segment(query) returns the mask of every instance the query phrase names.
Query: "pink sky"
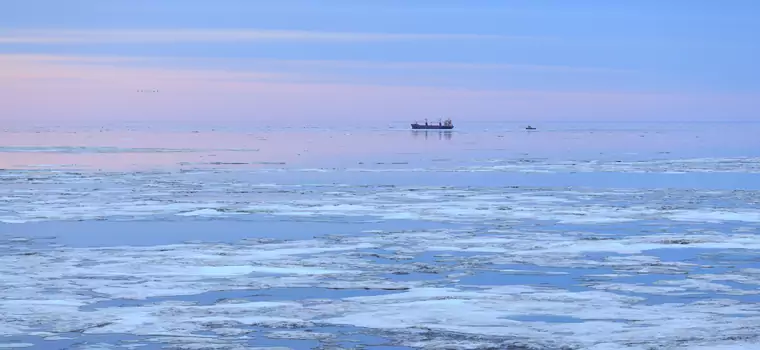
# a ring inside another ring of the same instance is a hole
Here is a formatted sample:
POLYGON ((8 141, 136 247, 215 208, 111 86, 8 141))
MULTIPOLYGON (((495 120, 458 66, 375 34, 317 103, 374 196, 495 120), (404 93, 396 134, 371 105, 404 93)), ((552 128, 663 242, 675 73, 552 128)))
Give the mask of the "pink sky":
POLYGON ((536 91, 526 90, 477 90, 446 87, 406 86, 319 82, 299 82, 293 74, 215 69, 157 68, 113 64, 129 59, 102 59, 79 57, 19 55, 0 55, 0 119, 7 122, 80 120, 87 121, 146 120, 207 121, 336 121, 354 119, 375 121, 451 117, 457 120, 626 120, 690 119, 694 116, 709 120, 752 118, 760 105, 760 99, 753 95, 660 94, 648 93, 536 91), (159 89, 157 93, 136 92, 139 89, 159 89))

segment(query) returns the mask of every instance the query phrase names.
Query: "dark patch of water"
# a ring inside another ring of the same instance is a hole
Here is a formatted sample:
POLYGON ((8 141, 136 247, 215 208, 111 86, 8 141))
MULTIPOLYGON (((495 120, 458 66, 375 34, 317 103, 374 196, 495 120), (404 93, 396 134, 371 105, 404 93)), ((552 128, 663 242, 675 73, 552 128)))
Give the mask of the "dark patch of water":
POLYGON ((676 262, 685 262, 703 265, 714 266, 718 268, 735 267, 760 267, 760 253, 754 250, 742 249, 702 248, 681 247, 677 248, 665 248, 649 250, 645 251, 646 254, 658 257, 661 261, 676 262))
POLYGON ((417 220, 379 220, 366 221, 367 218, 350 218, 342 217, 337 221, 305 221, 300 221, 285 217, 275 217, 263 215, 250 215, 249 221, 219 219, 209 220, 186 218, 164 221, 147 220, 141 221, 61 221, 18 224, 0 224, 0 235, 11 237, 24 237, 36 240, 43 237, 49 238, 39 244, 61 244, 72 247, 145 246, 175 244, 190 241, 232 243, 251 238, 306 239, 328 235, 355 235, 359 232, 367 230, 420 230, 449 228, 453 225, 417 220))
POLYGON ((714 280, 716 281, 711 281, 711 282, 725 285, 730 287, 736 289, 747 291, 757 291, 759 287, 757 284, 745 284, 733 281, 719 280, 714 280))
POLYGON ((311 350, 316 348, 320 346, 320 341, 316 340, 306 339, 308 340, 300 339, 292 339, 270 338, 264 337, 257 337, 254 339, 248 341, 247 344, 252 347, 287 347, 294 350, 311 350))

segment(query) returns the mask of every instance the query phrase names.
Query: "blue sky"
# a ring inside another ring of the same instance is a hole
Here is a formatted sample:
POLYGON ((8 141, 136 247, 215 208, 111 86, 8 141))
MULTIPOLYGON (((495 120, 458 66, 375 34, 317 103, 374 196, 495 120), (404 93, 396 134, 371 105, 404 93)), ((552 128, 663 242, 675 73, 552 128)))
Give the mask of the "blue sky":
MULTIPOLYGON (((138 113, 151 118, 150 107, 166 116, 183 96, 207 96, 209 87, 229 93, 227 98, 194 99, 199 108, 193 112, 180 108, 172 118, 208 118, 206 114, 224 104, 231 119, 248 118, 346 118, 359 112, 369 118, 383 118, 377 109, 386 107, 398 117, 411 117, 429 110, 432 116, 451 111, 461 114, 471 111, 484 119, 508 118, 504 114, 541 119, 648 119, 709 120, 755 118, 760 92, 760 72, 755 63, 760 54, 760 23, 756 20, 760 2, 747 0, 719 1, 535 1, 259 1, 247 0, 81 1, 25 0, 3 2, 0 8, 0 60, 7 59, 0 96, 71 94, 73 90, 109 93, 93 81, 110 79, 110 87, 136 86, 124 77, 151 76, 151 85, 164 90, 164 101, 120 100, 115 89, 105 100, 120 106, 133 106, 138 113), (265 111, 251 117, 230 107, 251 108, 245 95, 263 96, 265 111), (304 109, 292 108, 296 101, 303 101, 304 109), (11 92, 6 82, 20 87, 11 92)), ((131 118, 121 110, 110 113, 106 104, 95 104, 89 109, 80 105, 88 100, 78 95, 76 112, 61 113, 61 118, 91 118, 111 114, 118 118, 131 118)), ((20 101, 2 114, 44 118, 45 110, 20 101)), ((48 102, 68 109, 62 98, 49 97, 48 102)))

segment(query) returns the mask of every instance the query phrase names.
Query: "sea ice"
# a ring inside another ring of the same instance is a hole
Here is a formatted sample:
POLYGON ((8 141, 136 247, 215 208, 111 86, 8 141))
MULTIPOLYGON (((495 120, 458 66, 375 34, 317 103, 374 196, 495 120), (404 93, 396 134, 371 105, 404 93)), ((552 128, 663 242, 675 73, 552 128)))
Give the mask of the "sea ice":
MULTIPOLYGON (((635 349, 756 345, 760 310, 755 302, 760 275, 756 262, 760 239, 757 235, 759 192, 667 189, 639 190, 493 186, 382 186, 335 184, 286 186, 252 184, 248 173, 195 171, 184 173, 149 172, 125 173, 0 172, 5 185, 0 190, 3 205, 0 220, 10 222, 74 220, 241 220, 264 217, 268 220, 332 220, 350 225, 358 220, 423 220, 443 229, 370 230, 352 235, 339 233, 289 241, 281 237, 232 243, 193 242, 142 247, 114 246, 105 248, 54 246, 49 241, 28 239, 21 234, 0 236, 4 254, 0 255, 0 336, 23 336, 38 332, 145 337, 178 348, 232 348, 248 346, 253 332, 283 339, 329 340, 318 328, 364 327, 361 332, 383 335, 395 345, 435 348, 453 344, 460 348, 531 346, 541 348, 635 349), (495 276, 496 282, 478 282, 483 275, 495 276)), ((537 158, 527 162, 488 163, 481 171, 708 171, 760 172, 749 160, 742 160, 745 169, 723 160, 612 162, 559 162, 537 158)))

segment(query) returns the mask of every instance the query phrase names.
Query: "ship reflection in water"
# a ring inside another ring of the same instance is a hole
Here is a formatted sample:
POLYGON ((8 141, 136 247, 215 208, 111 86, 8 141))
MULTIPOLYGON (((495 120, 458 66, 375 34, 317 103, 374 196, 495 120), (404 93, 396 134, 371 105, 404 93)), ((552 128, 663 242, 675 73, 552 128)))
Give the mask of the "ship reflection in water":
POLYGON ((450 130, 411 130, 412 135, 414 138, 418 138, 422 136, 426 139, 432 138, 436 138, 436 135, 439 140, 447 139, 445 140, 451 140, 453 132, 450 130))

